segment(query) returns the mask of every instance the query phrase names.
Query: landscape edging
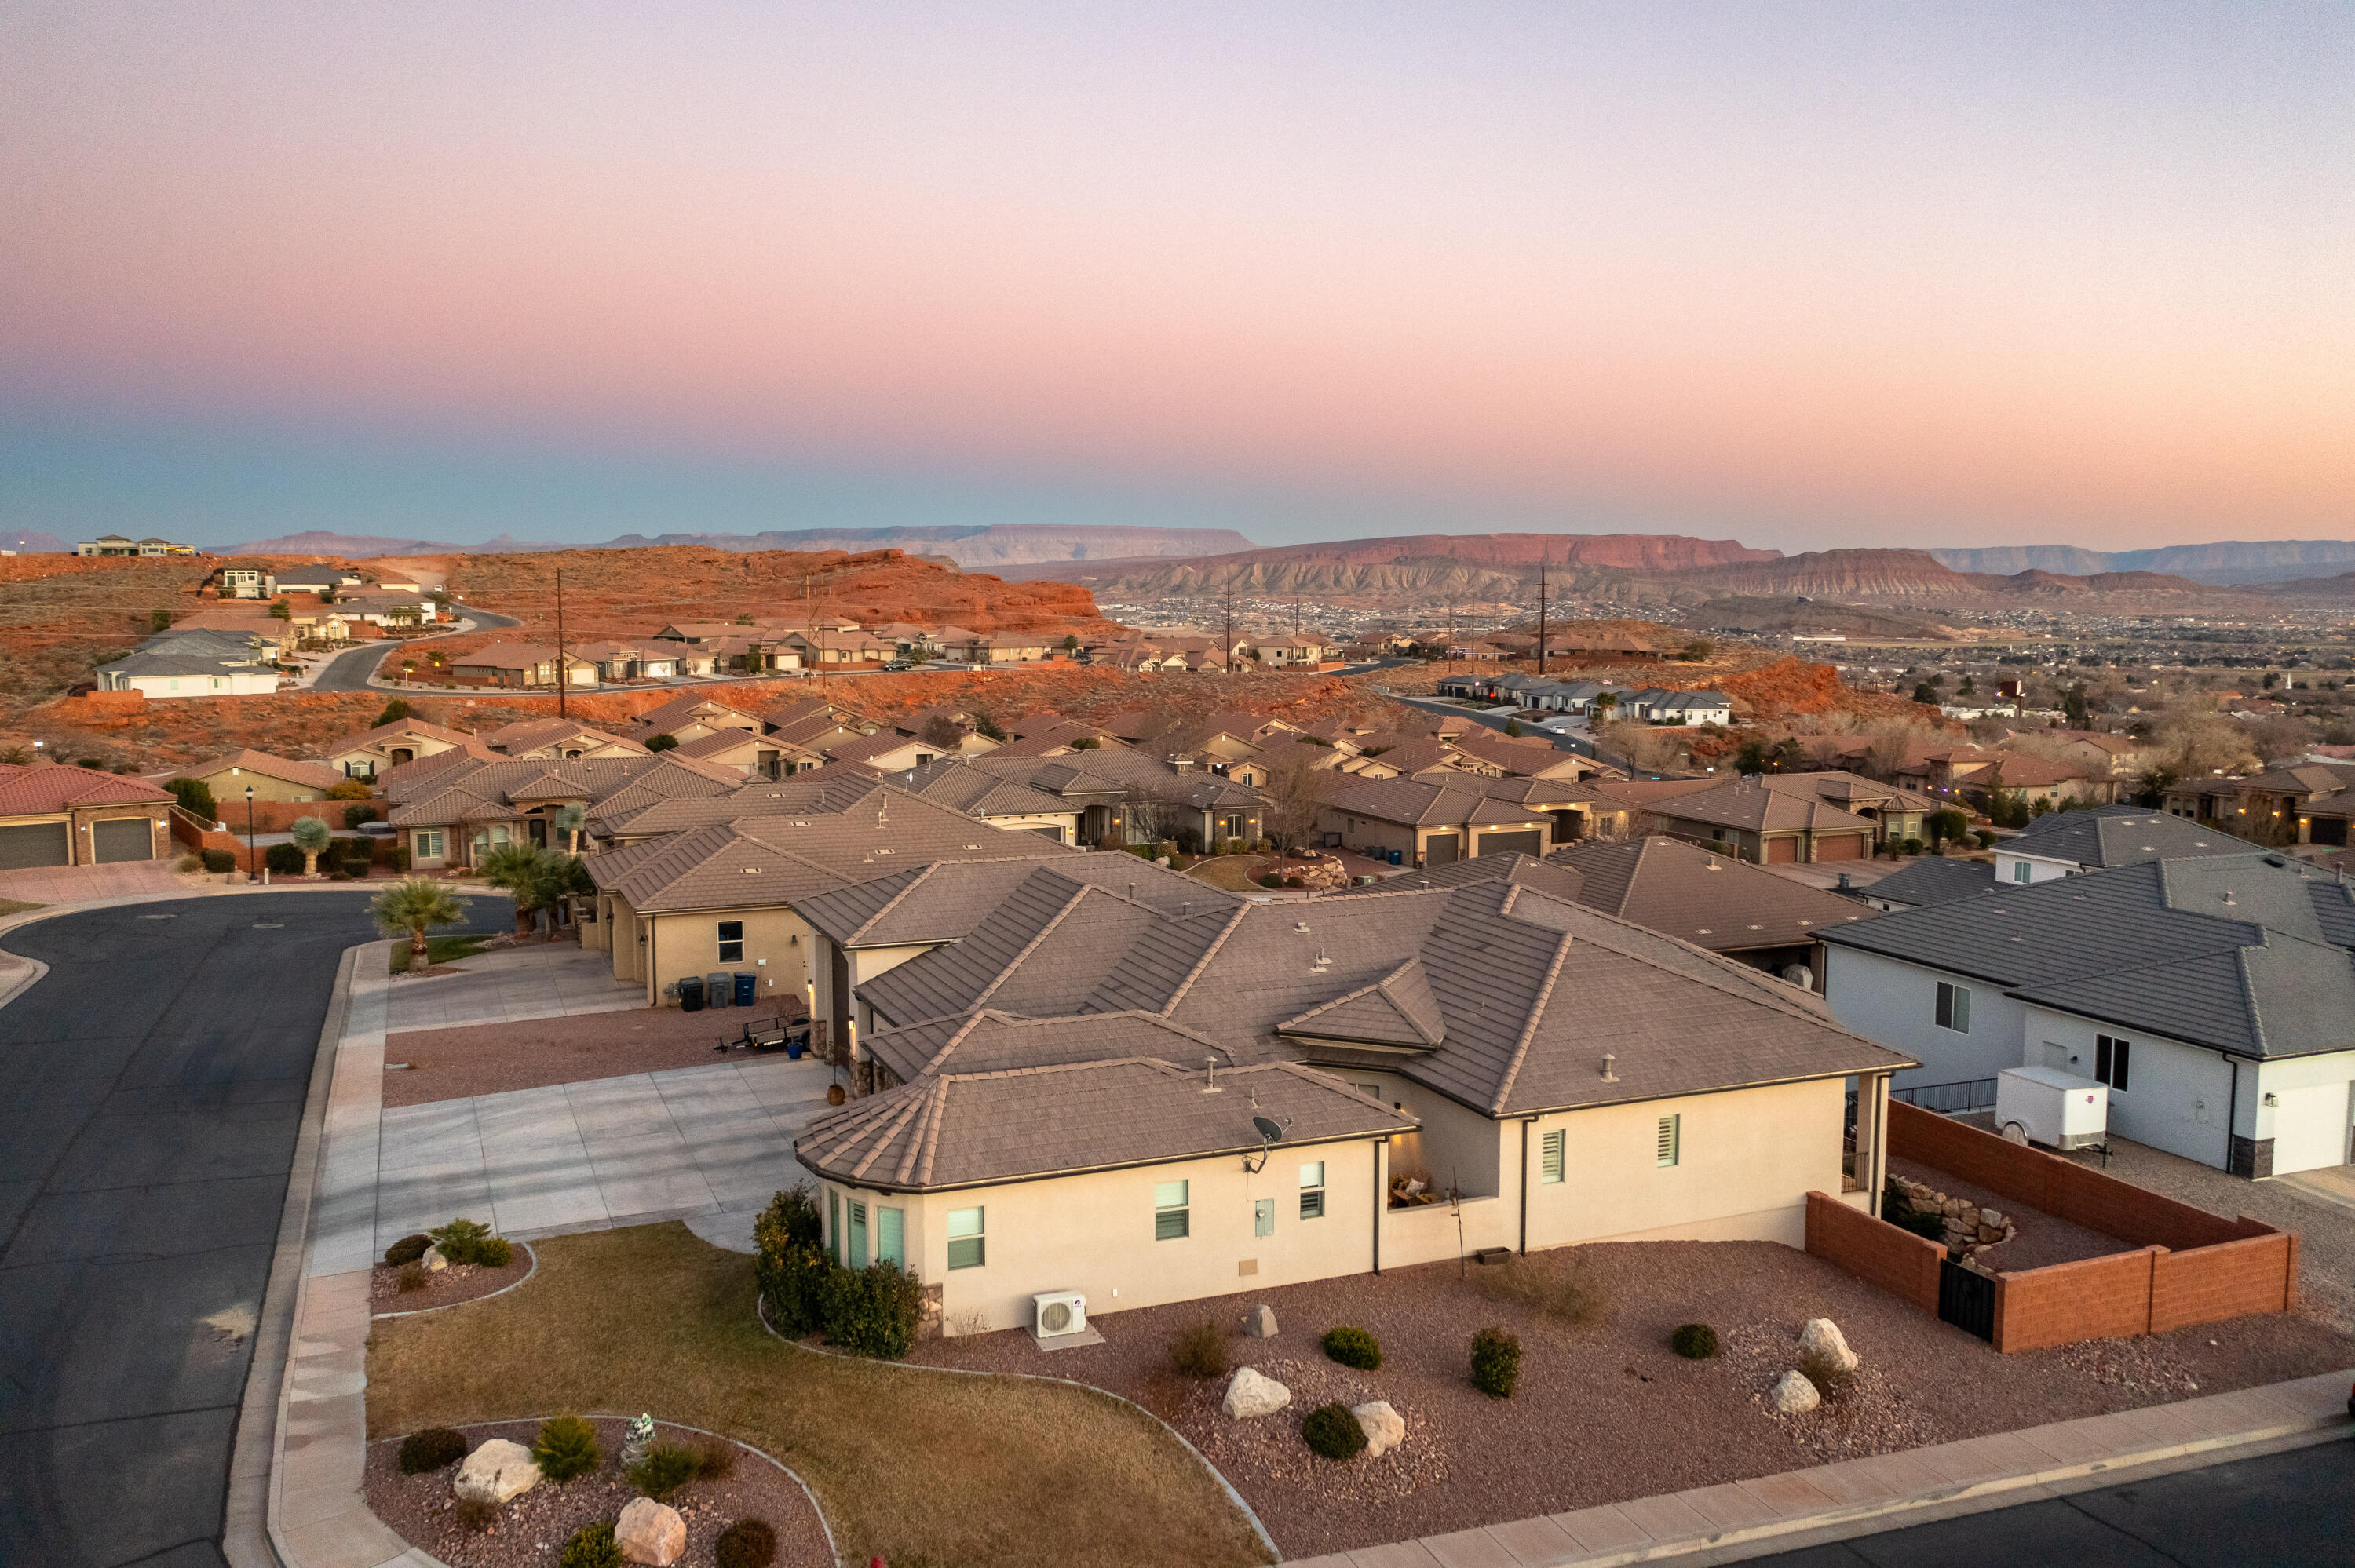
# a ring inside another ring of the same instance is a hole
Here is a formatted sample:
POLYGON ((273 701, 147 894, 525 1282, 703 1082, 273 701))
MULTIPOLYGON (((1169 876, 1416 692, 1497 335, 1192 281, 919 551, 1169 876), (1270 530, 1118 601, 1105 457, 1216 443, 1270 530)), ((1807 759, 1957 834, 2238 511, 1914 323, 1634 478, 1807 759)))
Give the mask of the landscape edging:
POLYGON ((527 1241, 514 1240, 509 1245, 524 1247, 531 1261, 531 1266, 524 1276, 499 1289, 482 1296, 436 1306, 389 1312, 370 1312, 371 1322, 421 1316, 497 1298, 527 1283, 537 1272, 537 1252, 527 1241))

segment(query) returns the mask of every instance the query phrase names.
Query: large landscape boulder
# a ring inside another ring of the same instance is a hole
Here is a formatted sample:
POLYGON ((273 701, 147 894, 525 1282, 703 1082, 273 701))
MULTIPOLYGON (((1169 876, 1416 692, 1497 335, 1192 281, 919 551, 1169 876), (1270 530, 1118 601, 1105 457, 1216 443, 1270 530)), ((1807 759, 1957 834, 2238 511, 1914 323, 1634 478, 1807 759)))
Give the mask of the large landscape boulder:
POLYGON ((1827 1357, 1843 1371, 1854 1372, 1859 1364, 1859 1358, 1847 1343, 1841 1330, 1829 1319, 1818 1318, 1806 1321, 1798 1338, 1802 1352, 1820 1354, 1827 1357))
POLYGON ((1813 1411, 1820 1403, 1820 1396, 1815 1385, 1801 1372, 1794 1370, 1785 1372, 1774 1387, 1769 1395, 1770 1407, 1777 1414, 1795 1414, 1813 1411))
POLYGON ((453 1480, 453 1490, 458 1499, 502 1504, 538 1484, 543 1477, 527 1446, 508 1439, 496 1438, 485 1441, 464 1458, 453 1480))
POLYGON ((1272 1414, 1289 1404, 1292 1396, 1287 1387, 1249 1367, 1242 1367, 1231 1379, 1222 1403, 1222 1409, 1228 1416, 1238 1419, 1251 1419, 1272 1414))
POLYGON ((1279 1331, 1277 1318, 1271 1306, 1260 1303, 1245 1314, 1242 1326, 1245 1337, 1263 1339, 1276 1337, 1279 1331))
POLYGON ((1379 1457, 1401 1446, 1405 1434, 1405 1425, 1401 1417, 1388 1402, 1377 1401, 1354 1406, 1352 1412, 1367 1438, 1367 1457, 1379 1457))
POLYGON ((614 1540, 625 1562, 666 1567, 679 1561, 687 1547, 687 1530, 682 1517, 677 1510, 642 1496, 630 1501, 623 1510, 614 1529, 614 1540))

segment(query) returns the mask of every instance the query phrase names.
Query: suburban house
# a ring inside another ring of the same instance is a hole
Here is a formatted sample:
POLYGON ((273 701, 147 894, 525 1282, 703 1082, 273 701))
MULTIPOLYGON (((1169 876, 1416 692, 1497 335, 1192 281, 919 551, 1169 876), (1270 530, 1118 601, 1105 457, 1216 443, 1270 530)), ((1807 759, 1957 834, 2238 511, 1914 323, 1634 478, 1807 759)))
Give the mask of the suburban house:
POLYGON ((582 925, 583 945, 610 951, 615 979, 643 982, 650 1006, 674 999, 678 980, 720 971, 754 973, 762 998, 798 993, 813 1003, 813 1016, 826 1017, 810 987, 824 984, 826 955, 814 952, 806 922, 793 906, 805 896, 889 875, 899 865, 959 861, 1096 860, 1028 832, 1002 832, 961 814, 879 784, 840 810, 819 811, 817 800, 788 814, 740 799, 746 814, 720 823, 662 834, 590 856, 583 863, 597 888, 595 916, 582 925))
POLYGON ((1459 860, 1510 853, 1537 856, 1576 835, 1561 828, 1540 789, 1539 800, 1505 793, 1492 796, 1467 786, 1478 781, 1444 775, 1424 775, 1351 783, 1332 791, 1319 805, 1317 821, 1325 843, 1413 867, 1448 864, 1459 860))
POLYGON ((1952 1109, 1992 1104, 1995 1075, 2008 1066, 2051 1067, 2108 1086, 2108 1128, 2127 1138, 2247 1178, 2347 1164, 2355 1061, 2355 893, 2338 877, 2275 853, 2156 859, 2014 886, 1828 930, 1827 998, 1841 1023, 1916 1059, 1898 1086, 1952 1109))
POLYGON ((1867 858, 1872 853, 1880 826, 1873 819, 1835 804, 1813 791, 1779 787, 1767 779, 1752 777, 1720 782, 1713 788, 1659 801, 1650 810, 1663 832, 1700 842, 1724 842, 1745 859, 1758 863, 1805 863, 1867 858))
POLYGON ((155 776, 158 779, 190 779, 205 784, 224 810, 233 800, 241 800, 250 787, 256 800, 306 802, 325 800, 332 789, 344 781, 344 776, 325 763, 290 759, 246 747, 155 776))
POLYGON ((92 541, 77 543, 74 554, 84 556, 145 557, 196 555, 194 546, 177 543, 153 536, 134 541, 119 535, 109 534, 92 541))
POLYGON ((790 765, 786 752, 758 729, 719 728, 678 744, 672 754, 738 771, 747 779, 773 779, 784 776, 790 765))
POLYGON ((326 765, 344 777, 373 780, 395 768, 468 743, 472 736, 411 717, 400 719, 337 740, 326 747, 326 765))
POLYGON ((1060 844, 1077 844, 1082 808, 1078 804, 985 769, 965 767, 964 758, 943 758, 890 779, 896 787, 936 805, 946 807, 1000 829, 1033 832, 1060 844))
POLYGON ((1239 641, 1241 651, 1263 665, 1271 667, 1303 666, 1313 668, 1324 662, 1330 653, 1330 645, 1319 637, 1305 634, 1262 634, 1251 635, 1239 641))
POLYGON ((685 673, 711 673, 708 660, 703 671, 682 670, 683 649, 656 642, 604 641, 582 643, 572 651, 596 664, 601 682, 611 683, 643 680, 669 680, 685 673))
POLYGON ((881 773, 898 772, 925 765, 943 757, 971 757, 995 750, 996 743, 974 732, 960 732, 953 744, 943 746, 942 740, 907 733, 895 728, 880 728, 871 735, 843 739, 830 746, 827 754, 832 761, 855 763, 881 773))
POLYGON ((931 643, 942 658, 976 664, 1035 662, 1047 658, 1048 648, 1044 637, 1038 632, 1004 630, 985 634, 956 627, 943 627, 932 634, 931 643))
POLYGON ((1192 852, 1220 840, 1264 838, 1265 799, 1253 788, 1191 764, 1165 762, 1138 749, 1088 749, 1046 758, 1009 757, 998 752, 967 759, 967 765, 1061 800, 1079 812, 1079 842, 1112 847, 1171 841, 1192 852))
POLYGON ((2151 860, 2245 854, 2259 846, 2213 827, 2204 827, 2140 807, 2115 806, 2053 813, 2034 819, 2024 831, 1997 844, 1993 876, 2000 885, 2025 885, 2151 860))
POLYGON ((759 715, 709 696, 691 694, 677 696, 645 713, 615 731, 644 745, 658 735, 666 735, 682 745, 724 729, 761 735, 768 726, 759 715))
POLYGON ((1732 720, 1732 700, 1727 694, 1711 690, 1678 691, 1657 688, 1644 688, 1618 694, 1615 711, 1618 719, 1660 725, 1730 725, 1732 720))
POLYGON ((1631 841, 1590 841, 1555 851, 1544 862, 1547 872, 1566 879, 1545 891, 1771 972, 1792 983, 1820 990, 1824 969, 1822 932, 1870 917, 1847 896, 1803 885, 1666 836, 1649 835, 1631 841))
POLYGON ((476 738, 495 751, 517 758, 579 758, 648 755, 647 748, 634 740, 622 738, 559 716, 519 721, 479 733, 476 738))
POLYGON ((2350 842, 2350 823, 2355 817, 2355 766, 2336 760, 2293 762, 2250 777, 2192 779, 2171 785, 2163 792, 2162 808, 2170 815, 2209 823, 2243 837, 2276 844, 2310 843, 2346 848, 2350 842))
POLYGON ((2014 732, 1998 745, 2006 750, 2032 748, 2078 767, 2087 776, 2116 776, 2137 773, 2143 764, 2147 743, 2128 735, 2097 731, 2035 729, 2014 732))
POLYGON ((218 574, 219 581, 218 594, 221 598, 250 600, 271 599, 276 592, 274 574, 264 568, 247 567, 224 567, 218 574))
POLYGON ((2045 758, 2028 752, 1971 747, 1925 753, 1918 764, 1926 789, 1950 800, 1962 800, 1983 810, 1994 805, 1996 794, 2019 797, 2025 803, 2057 808, 2064 801, 2079 804, 2108 804, 2115 800, 2119 782, 2105 771, 2091 774, 2079 763, 2045 758))
POLYGON ((320 566, 295 566, 275 574, 273 591, 281 594, 305 593, 318 595, 333 595, 361 587, 367 579, 359 573, 346 568, 320 566))
POLYGON ((1849 895, 1875 910, 1891 911, 1925 907, 1992 891, 1998 886, 1995 865, 1989 862, 1936 855, 1918 857, 1889 875, 1851 890, 1849 895))
POLYGON ((578 759, 508 758, 461 762, 388 782, 389 821, 417 869, 478 866, 490 852, 514 842, 562 849, 569 840, 559 820, 570 806, 587 814, 627 789, 636 792, 633 799, 724 793, 739 780, 710 765, 658 755, 602 757, 578 759))
MULTIPOLYGON (((496 641, 472 652, 452 655, 448 666, 449 677, 455 683, 523 688, 555 688, 559 654, 553 645, 496 641)), ((560 656, 570 687, 594 687, 598 682, 598 665, 569 650, 560 656)))
MULTIPOLYGON (((1028 1325, 1036 1292, 1081 1290, 1096 1314, 1433 1262, 1493 1246, 1525 1251, 1606 1239, 1769 1239, 1799 1245, 1811 1191, 1870 1211, 1880 1190, 1885 1082, 1910 1060, 1839 1030, 1813 995, 1710 953, 1502 879, 1405 892, 1371 889, 1304 905, 1231 901, 1209 890, 1104 882, 1086 857, 1032 868, 922 868, 797 901, 822 955, 816 968, 856 997, 854 1100, 811 1121, 794 1152, 822 1184, 826 1246, 846 1264, 891 1257, 918 1274, 948 1332, 1028 1325)), ((850 1011, 828 994, 818 1016, 850 1011)))
POLYGON ((176 800, 168 792, 145 780, 62 764, 0 765, 0 871, 163 859, 173 853, 168 814, 176 800))
POLYGON ((96 684, 100 690, 135 690, 153 699, 207 697, 270 694, 279 689, 281 675, 275 641, 249 630, 183 625, 149 636, 133 652, 96 669, 96 684))

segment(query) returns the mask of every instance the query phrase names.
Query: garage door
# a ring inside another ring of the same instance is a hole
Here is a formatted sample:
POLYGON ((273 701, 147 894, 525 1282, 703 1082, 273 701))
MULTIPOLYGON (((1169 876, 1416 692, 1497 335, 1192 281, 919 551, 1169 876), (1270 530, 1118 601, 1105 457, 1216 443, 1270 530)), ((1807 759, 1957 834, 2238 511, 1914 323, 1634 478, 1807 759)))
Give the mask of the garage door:
POLYGON ((1815 846, 1815 859, 1819 862, 1854 860, 1863 857, 1863 835, 1834 835, 1817 839, 1815 846))
POLYGON ((1426 863, 1434 866, 1456 862, 1460 857, 1460 835, 1456 834, 1431 835, 1425 842, 1425 853, 1426 863))
POLYGON ((1796 862, 1797 838, 1790 836, 1783 836, 1765 840, 1766 860, 1769 863, 1793 863, 1796 862))
POLYGON ((1543 832, 1534 831, 1492 833, 1482 836, 1478 841, 1478 853, 1484 856, 1518 853, 1533 856, 1541 856, 1544 853, 1542 842, 1543 832))
POLYGON ((2274 1174, 2280 1175, 2347 1163, 2349 1157, 2349 1084, 2340 1083, 2282 1091, 2274 1117, 2274 1174))
POLYGON ((99 821, 93 826, 94 859, 100 863, 150 860, 154 858, 154 832, 150 819, 142 817, 99 821))
POLYGON ((39 823, 0 827, 0 869, 21 869, 69 864, 68 826, 63 823, 39 823))

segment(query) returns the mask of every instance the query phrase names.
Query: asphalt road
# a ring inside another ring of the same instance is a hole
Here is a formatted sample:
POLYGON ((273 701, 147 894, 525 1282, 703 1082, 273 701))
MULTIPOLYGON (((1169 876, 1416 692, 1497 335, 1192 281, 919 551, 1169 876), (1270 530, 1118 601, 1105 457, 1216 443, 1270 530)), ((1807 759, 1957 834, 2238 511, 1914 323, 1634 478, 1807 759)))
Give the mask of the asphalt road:
POLYGON ((2355 1562, 2348 1524, 2355 1518, 2355 1442, 2336 1441, 1996 1510, 1748 1560, 1782 1568, 1991 1568, 2009 1563, 2066 1563, 2071 1568, 2294 1568, 2355 1562))
POLYGON ((64 1568, 138 1563, 171 1568, 218 1566, 230 1448, 314 1056, 342 949, 376 936, 362 895, 303 892, 159 902, 59 916, 11 932, 6 948, 52 966, 40 981, 0 1011, 0 1564, 64 1568))
MULTIPOLYGON (((307 690, 325 692, 349 692, 368 690, 368 678, 389 650, 390 645, 381 641, 364 642, 329 661, 307 690)), ((521 624, 518 620, 467 606, 462 613, 477 630, 513 627, 521 624)), ((411 641, 429 643, 438 639, 418 639, 411 641)))

